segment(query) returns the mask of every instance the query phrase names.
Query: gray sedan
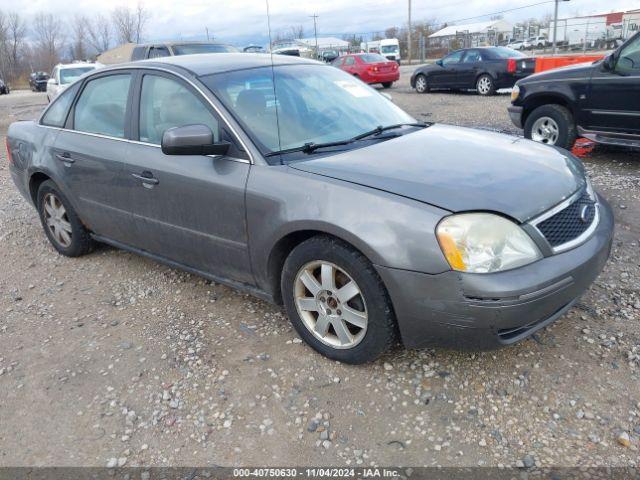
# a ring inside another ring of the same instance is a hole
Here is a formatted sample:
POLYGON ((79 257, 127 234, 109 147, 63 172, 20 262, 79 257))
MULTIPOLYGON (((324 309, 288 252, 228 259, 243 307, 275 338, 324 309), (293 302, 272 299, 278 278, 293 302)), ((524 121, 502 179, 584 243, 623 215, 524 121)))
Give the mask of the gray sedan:
POLYGON ((614 221, 608 203, 592 189, 580 161, 568 152, 506 135, 416 121, 375 90, 337 69, 301 58, 247 54, 221 54, 173 57, 101 69, 74 83, 46 109, 38 120, 12 123, 7 138, 11 176, 20 191, 38 210, 44 231, 54 248, 65 256, 88 254, 96 242, 104 242, 235 287, 283 306, 302 339, 325 356, 351 364, 371 361, 399 340, 406 346, 447 345, 459 348, 493 348, 519 341, 563 315, 597 277, 609 255, 614 221))

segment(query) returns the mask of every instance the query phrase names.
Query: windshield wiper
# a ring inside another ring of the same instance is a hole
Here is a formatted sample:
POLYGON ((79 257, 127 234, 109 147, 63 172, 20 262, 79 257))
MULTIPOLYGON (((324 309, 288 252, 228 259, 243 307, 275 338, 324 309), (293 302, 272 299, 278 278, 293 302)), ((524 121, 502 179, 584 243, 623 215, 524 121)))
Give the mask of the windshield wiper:
POLYGON ((308 154, 312 153, 316 150, 324 148, 347 145, 364 139, 373 136, 377 136, 386 131, 401 128, 406 126, 424 128, 430 125, 430 124, 423 122, 417 122, 413 123, 403 123, 386 126, 379 126, 373 129, 346 140, 322 143, 316 143, 310 142, 298 147, 267 153, 265 156, 269 157, 298 152, 302 152, 308 154))
POLYGON ((424 122, 416 122, 414 123, 405 123, 395 124, 387 126, 379 126, 372 130, 361 134, 355 137, 350 140, 351 142, 361 140, 371 136, 376 136, 386 131, 401 128, 406 126, 411 127, 417 127, 424 128, 430 125, 424 122))

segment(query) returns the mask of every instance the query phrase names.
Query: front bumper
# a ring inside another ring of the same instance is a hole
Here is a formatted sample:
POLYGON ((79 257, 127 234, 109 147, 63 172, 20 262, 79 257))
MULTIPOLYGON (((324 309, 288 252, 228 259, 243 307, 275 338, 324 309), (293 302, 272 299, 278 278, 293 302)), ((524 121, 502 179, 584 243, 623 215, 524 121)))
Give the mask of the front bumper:
POLYGON ((410 348, 438 345, 462 349, 490 349, 514 343, 527 337, 562 316, 590 286, 605 265, 609 255, 613 236, 614 222, 610 206, 600 198, 600 223, 591 237, 583 244, 571 250, 545 258, 529 265, 509 271, 491 274, 471 274, 451 271, 433 275, 378 266, 377 270, 388 289, 395 311, 403 343, 410 348))
POLYGON ((509 116, 513 124, 518 128, 523 129, 523 124, 522 119, 523 107, 513 105, 508 107, 509 116))

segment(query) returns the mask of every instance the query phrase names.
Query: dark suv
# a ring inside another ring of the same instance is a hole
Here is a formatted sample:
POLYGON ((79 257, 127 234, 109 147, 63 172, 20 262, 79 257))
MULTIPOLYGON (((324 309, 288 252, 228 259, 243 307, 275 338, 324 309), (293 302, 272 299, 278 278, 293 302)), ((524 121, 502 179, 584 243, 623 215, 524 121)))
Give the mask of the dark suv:
POLYGON ((512 105, 508 109, 511 119, 516 126, 524 129, 524 136, 539 142, 570 149, 577 137, 581 136, 600 143, 624 146, 640 147, 640 32, 605 58, 596 62, 557 69, 537 74, 518 81, 512 93, 512 105))

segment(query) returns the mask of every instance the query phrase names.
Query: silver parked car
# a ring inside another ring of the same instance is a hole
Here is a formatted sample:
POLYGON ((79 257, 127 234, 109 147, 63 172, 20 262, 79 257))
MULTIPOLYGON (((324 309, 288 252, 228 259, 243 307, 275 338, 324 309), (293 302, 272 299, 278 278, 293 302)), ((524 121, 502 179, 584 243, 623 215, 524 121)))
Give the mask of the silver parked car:
POLYGON ((254 54, 215 54, 166 58, 101 69, 74 83, 51 104, 38 120, 12 123, 7 138, 11 175, 22 194, 37 207, 45 233, 60 254, 77 256, 90 252, 95 241, 126 249, 283 304, 296 330, 309 345, 328 357, 350 363, 369 362, 399 340, 407 347, 444 344, 460 348, 493 348, 521 340, 564 314, 596 278, 608 258, 613 230, 613 216, 607 202, 592 189, 579 160, 566 151, 505 135, 450 126, 421 124, 370 87, 339 70, 311 60, 280 56, 254 54))

